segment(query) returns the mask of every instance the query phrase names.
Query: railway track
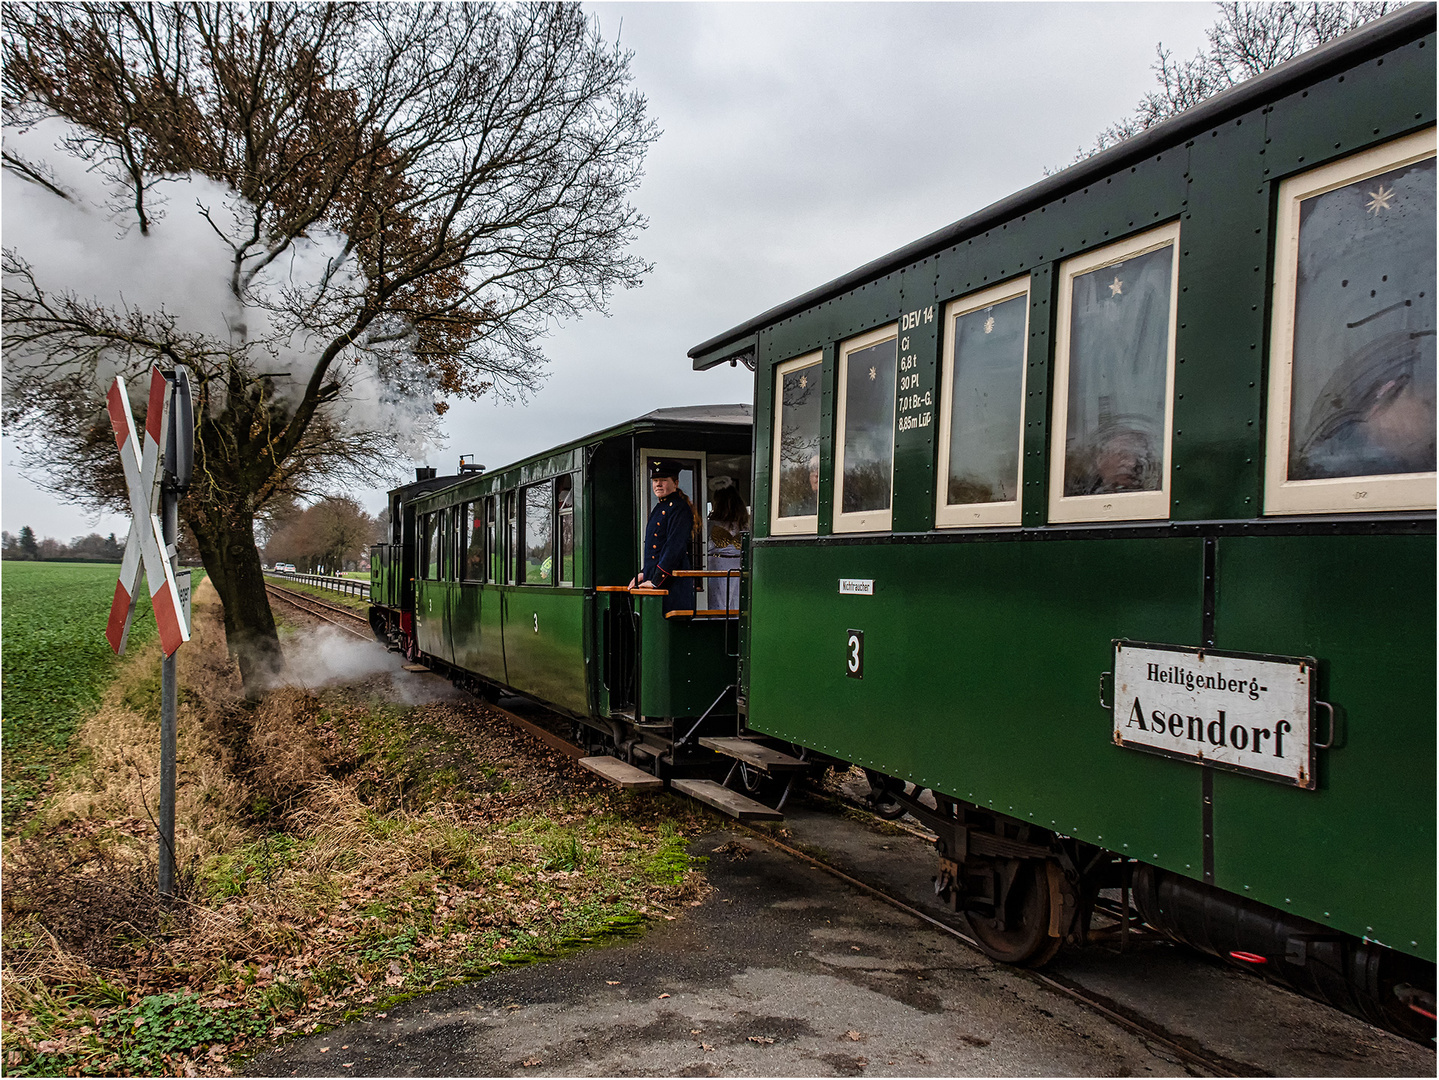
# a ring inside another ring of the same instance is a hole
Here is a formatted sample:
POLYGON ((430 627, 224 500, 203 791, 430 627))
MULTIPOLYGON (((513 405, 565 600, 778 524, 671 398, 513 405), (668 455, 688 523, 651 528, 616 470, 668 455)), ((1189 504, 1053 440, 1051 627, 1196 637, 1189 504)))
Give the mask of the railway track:
MULTIPOLYGON (((1226 1077, 1270 1075, 1261 1067, 1219 1055, 1183 1037, 1176 1037, 1158 1025, 1064 977, 1016 967, 1014 972, 1066 997, 1128 1031, 1182 1063, 1212 1075, 1226 1077)), ((961 929, 921 910, 876 885, 865 882, 821 858, 785 843, 761 828, 737 822, 733 825, 786 855, 806 863, 953 938, 980 953, 984 950, 961 929)), ((546 727, 492 703, 487 706, 506 721, 540 741, 546 747, 577 759, 588 752, 546 727)), ((838 800, 847 810, 864 810, 848 798, 838 800)), ((874 814, 875 823, 883 821, 874 814)), ((917 830, 905 829, 921 836, 917 830)), ((891 828, 897 823, 885 822, 891 828)))
POLYGON ((339 606, 327 603, 312 596, 294 591, 267 581, 266 590, 270 596, 321 620, 336 626, 348 633, 366 640, 374 640, 374 635, 366 618, 354 612, 339 606))

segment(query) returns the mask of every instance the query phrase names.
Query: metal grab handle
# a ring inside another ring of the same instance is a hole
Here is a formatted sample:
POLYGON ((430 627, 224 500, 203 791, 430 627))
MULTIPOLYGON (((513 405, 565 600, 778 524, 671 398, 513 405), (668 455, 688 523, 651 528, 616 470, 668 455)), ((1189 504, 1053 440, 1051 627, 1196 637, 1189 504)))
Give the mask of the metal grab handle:
POLYGON ((1329 739, 1322 743, 1316 741, 1313 745, 1315 749, 1329 749, 1333 747, 1336 735, 1336 716, 1334 707, 1331 703, 1315 700, 1314 705, 1316 709, 1323 708, 1328 712, 1329 720, 1329 739))
POLYGON ((1111 699, 1112 697, 1112 688, 1113 671, 1101 672, 1099 676, 1099 703, 1101 707, 1108 711, 1113 709, 1113 701, 1105 702, 1105 679, 1111 680, 1111 699))

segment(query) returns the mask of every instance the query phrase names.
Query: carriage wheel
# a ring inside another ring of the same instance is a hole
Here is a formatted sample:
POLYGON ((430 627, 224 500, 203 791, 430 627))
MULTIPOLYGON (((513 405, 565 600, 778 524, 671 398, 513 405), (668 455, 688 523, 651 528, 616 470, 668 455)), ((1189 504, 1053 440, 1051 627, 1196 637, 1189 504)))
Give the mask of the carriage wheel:
MULTIPOLYGON (((1003 927, 997 918, 977 913, 967 913, 965 917, 969 930, 986 955, 1001 962, 1032 967, 1043 966, 1058 952, 1063 938, 1049 936, 1051 905, 1047 866, 1042 861, 1027 859, 1019 863, 1003 904, 1003 927)), ((996 865, 996 878, 1000 868, 996 865)))

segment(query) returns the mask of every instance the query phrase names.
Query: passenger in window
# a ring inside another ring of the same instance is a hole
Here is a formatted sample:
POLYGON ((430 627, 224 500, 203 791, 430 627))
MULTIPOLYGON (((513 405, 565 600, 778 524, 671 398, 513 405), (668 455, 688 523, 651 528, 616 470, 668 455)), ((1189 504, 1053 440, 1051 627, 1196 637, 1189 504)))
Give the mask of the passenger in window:
POLYGON ((1289 480, 1394 475, 1435 470, 1436 365, 1435 338, 1435 159, 1431 157, 1306 198, 1301 205, 1297 259, 1289 480))
MULTIPOLYGON (((712 572, 738 571, 740 567, 742 534, 749 530, 749 512, 732 478, 723 475, 716 480, 709 520, 708 569, 712 572)), ((711 580, 717 608, 738 608, 739 582, 737 576, 711 580)))
POLYGON ((650 463, 650 480, 656 503, 649 515, 644 534, 643 569, 630 583, 630 588, 650 588, 668 590, 663 602, 663 611, 694 610, 694 579, 673 576, 675 571, 690 569, 690 545, 699 537, 698 517, 690 500, 677 486, 681 468, 677 461, 662 459, 650 463))
POLYGON ((1158 490, 1162 482, 1161 468, 1162 458, 1156 437, 1139 428, 1144 418, 1135 418, 1139 423, 1111 422, 1100 426, 1091 436, 1088 445, 1069 452, 1066 461, 1065 496, 1104 494, 1132 491, 1158 490))

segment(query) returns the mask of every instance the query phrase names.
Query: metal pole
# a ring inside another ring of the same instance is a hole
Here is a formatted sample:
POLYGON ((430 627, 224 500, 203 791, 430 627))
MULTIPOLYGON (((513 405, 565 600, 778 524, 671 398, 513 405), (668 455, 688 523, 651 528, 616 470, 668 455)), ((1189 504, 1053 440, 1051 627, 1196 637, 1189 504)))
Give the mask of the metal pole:
MULTIPOLYGON (((177 688, 176 653, 162 659, 161 718, 161 782, 159 812, 158 891, 165 898, 174 896, 174 857, 176 770, 176 710, 177 688)), ((168 482, 161 489, 163 538, 167 546, 166 554, 174 568, 178 558, 174 555, 178 526, 178 494, 168 482)))

